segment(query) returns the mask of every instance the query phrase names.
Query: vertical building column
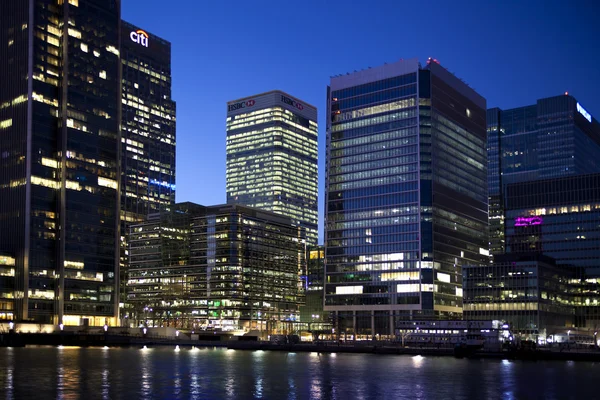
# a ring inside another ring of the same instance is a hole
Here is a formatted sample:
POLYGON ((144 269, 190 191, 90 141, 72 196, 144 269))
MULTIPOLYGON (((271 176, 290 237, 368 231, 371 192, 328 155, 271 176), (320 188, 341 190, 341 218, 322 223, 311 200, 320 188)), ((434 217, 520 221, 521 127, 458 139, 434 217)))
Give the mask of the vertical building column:
POLYGON ((372 339, 374 338, 375 334, 375 321, 374 310, 371 315, 371 333, 372 339))
POLYGON ((352 316, 353 323, 352 328, 353 326, 353 341, 357 340, 356 339, 357 329, 356 312, 357 311, 352 311, 353 318, 352 316))
POLYGON ((392 310, 390 310, 389 321, 389 333, 391 337, 393 337, 395 332, 394 319, 394 311, 392 310))

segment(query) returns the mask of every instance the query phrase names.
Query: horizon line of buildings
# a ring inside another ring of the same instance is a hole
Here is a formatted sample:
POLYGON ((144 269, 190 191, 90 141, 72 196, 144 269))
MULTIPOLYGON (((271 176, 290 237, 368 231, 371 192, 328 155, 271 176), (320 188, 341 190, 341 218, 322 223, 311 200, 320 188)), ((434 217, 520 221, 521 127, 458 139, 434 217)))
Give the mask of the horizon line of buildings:
POLYGON ((318 246, 318 141, 317 108, 279 89, 228 101, 225 125, 227 204, 211 206, 175 202, 176 105, 171 98, 171 43, 121 20, 119 1, 84 0, 42 4, 12 0, 0 4, 0 75, 10 83, 0 88, 0 301, 0 319, 72 325, 137 324, 234 331, 287 332, 303 327, 349 333, 355 338, 392 337, 399 320, 411 319, 491 319, 512 322, 514 331, 539 337, 572 327, 595 329, 600 320, 600 124, 569 94, 537 100, 536 104, 507 110, 487 109, 486 99, 430 57, 424 66, 413 58, 331 78, 327 90, 324 246, 318 246))

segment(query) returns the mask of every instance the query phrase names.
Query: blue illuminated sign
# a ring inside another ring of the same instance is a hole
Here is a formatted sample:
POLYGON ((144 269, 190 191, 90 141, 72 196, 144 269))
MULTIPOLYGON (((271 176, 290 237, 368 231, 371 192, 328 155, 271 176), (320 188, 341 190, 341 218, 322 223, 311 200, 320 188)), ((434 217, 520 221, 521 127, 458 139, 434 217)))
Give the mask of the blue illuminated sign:
POLYGON ((577 111, 586 118, 587 121, 591 123, 592 121, 592 117, 578 102, 576 106, 577 107, 577 111))
POLYGON ((168 188, 172 190, 175 190, 176 186, 175 184, 170 184, 167 182, 161 182, 155 179, 151 179, 149 182, 152 184, 168 188))

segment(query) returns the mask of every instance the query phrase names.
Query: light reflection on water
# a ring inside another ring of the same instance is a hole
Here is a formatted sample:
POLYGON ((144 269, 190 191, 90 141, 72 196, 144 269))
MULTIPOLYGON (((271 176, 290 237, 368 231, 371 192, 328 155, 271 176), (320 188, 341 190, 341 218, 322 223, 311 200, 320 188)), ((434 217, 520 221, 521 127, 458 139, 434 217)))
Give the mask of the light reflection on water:
POLYGON ((260 352, 181 347, 180 352, 174 352, 173 347, 142 349, 63 348, 41 347, 43 348, 0 349, 0 398, 15 399, 91 399, 136 398, 179 399, 322 399, 358 400, 365 399, 510 399, 533 398, 556 399, 596 398, 595 379, 600 371, 600 364, 559 362, 529 362, 490 360, 472 360, 414 356, 384 356, 365 354, 336 354, 260 352))

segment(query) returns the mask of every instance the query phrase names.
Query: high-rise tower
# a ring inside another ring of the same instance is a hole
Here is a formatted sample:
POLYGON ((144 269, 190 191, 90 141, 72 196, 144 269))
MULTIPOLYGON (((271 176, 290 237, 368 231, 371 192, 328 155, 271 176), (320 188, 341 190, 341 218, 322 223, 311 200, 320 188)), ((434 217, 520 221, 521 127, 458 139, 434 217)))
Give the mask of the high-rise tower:
POLYGON ((229 102, 227 112, 227 203, 243 205, 262 209, 291 217, 297 223, 306 227, 308 244, 317 244, 318 236, 317 224, 318 220, 318 175, 317 112, 316 108, 281 91, 269 92, 229 102))
POLYGON ((115 322, 118 303, 119 187, 121 99, 120 31, 120 0, 3 0, 0 4, 0 74, 2 81, 0 89, 0 252, 12 264, 14 275, 12 298, 0 300, 1 308, 12 307, 12 318, 19 320, 29 319, 49 323, 102 325, 115 322))
POLYGON ((488 211, 486 137, 486 101, 465 83, 432 60, 423 68, 415 58, 331 78, 327 96, 327 134, 325 246, 326 252, 325 311, 335 311, 334 323, 338 332, 349 332, 358 336, 392 335, 396 319, 414 317, 459 317, 462 311, 462 265, 484 262, 488 257, 488 211))
MULTIPOLYGON (((175 156, 176 136, 175 103, 171 96, 171 44, 163 39, 129 23, 122 21, 121 27, 122 94, 121 197, 121 293, 124 295, 126 270, 128 265, 128 241, 129 225, 144 222, 148 215, 169 210, 175 201, 175 156)), ((123 295, 121 302, 126 302, 123 295)))

